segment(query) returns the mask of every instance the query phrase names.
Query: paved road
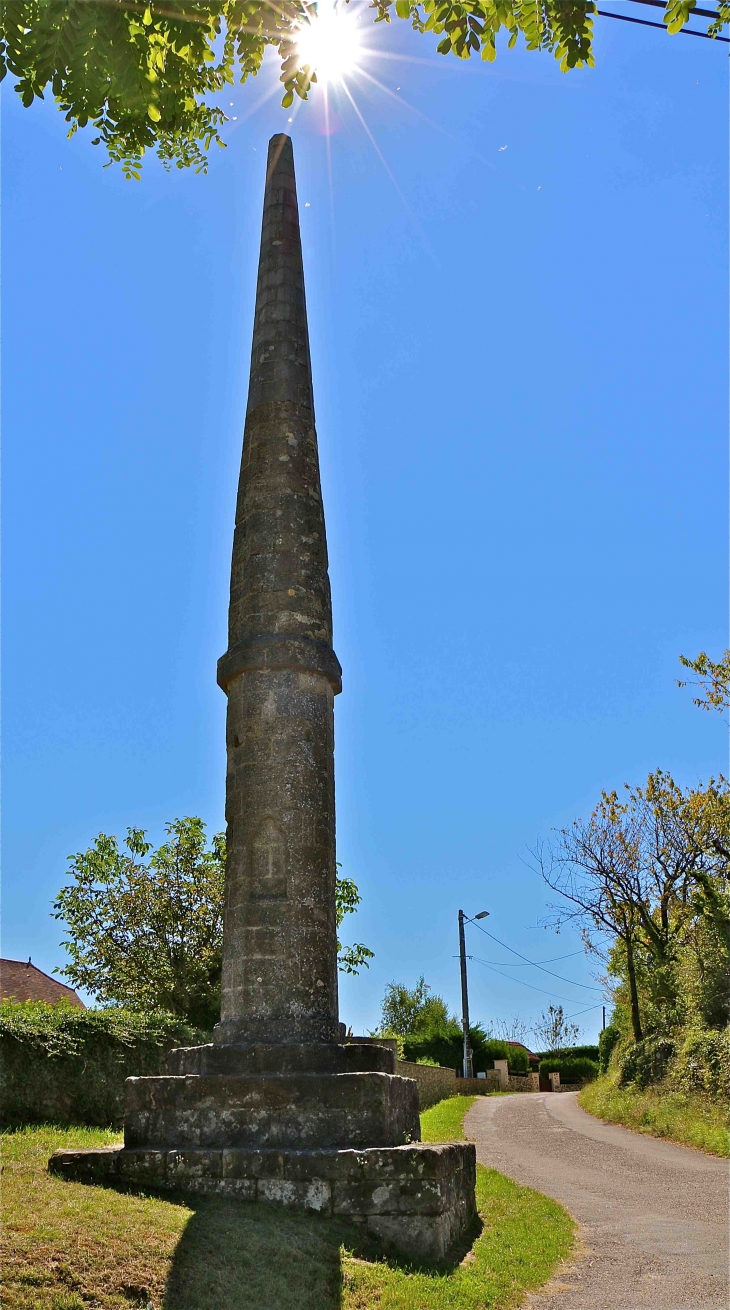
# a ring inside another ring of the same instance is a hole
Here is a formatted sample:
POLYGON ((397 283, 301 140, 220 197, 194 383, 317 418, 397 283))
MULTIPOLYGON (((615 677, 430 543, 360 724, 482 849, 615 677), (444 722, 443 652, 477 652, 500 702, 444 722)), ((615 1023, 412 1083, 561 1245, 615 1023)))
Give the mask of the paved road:
POLYGON ((477 1160, 560 1201, 580 1223, 583 1242, 582 1258, 560 1270, 553 1283, 529 1301, 530 1310, 642 1310, 646 1306, 663 1310, 726 1310, 730 1303, 728 1288, 728 1162, 605 1123, 581 1111, 574 1093, 534 1094, 479 1098, 465 1117, 465 1135, 477 1143, 477 1160))

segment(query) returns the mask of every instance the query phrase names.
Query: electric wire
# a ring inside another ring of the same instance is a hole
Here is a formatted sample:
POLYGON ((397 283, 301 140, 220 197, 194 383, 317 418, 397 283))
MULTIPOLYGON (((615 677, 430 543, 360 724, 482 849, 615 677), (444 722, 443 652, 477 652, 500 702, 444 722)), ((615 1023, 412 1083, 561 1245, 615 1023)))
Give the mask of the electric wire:
MULTIPOLYGON (((717 19, 721 16, 717 12, 694 7, 688 12, 697 16, 717 19)), ((657 8, 666 9, 666 0, 629 0, 633 3, 638 3, 657 8)))
POLYGON ((530 967, 540 967, 545 964, 568 958, 573 958, 578 955, 583 955, 584 951, 580 950, 557 958, 545 960, 536 965, 532 962, 521 963, 521 964, 509 962, 496 962, 492 961, 488 962, 490 965, 505 968, 530 967))
MULTIPOLYGON (((665 24, 644 20, 627 15, 596 9, 595 13, 602 16, 639 25, 648 26, 666 32, 667 28, 665 24)), ((719 36, 713 36, 709 33, 683 27, 677 34, 694 36, 723 43, 730 44, 730 38, 719 36)))
POLYGON ((604 989, 593 986, 576 982, 555 973, 532 961, 503 942, 485 929, 473 919, 467 920, 475 926, 492 940, 533 967, 537 968, 553 977, 565 982, 572 986, 580 987, 584 989, 596 991, 602 993, 604 989))
POLYGON ((599 1008, 602 1008, 602 1006, 599 1002, 599 1004, 588 1008, 579 1012, 574 1012, 573 1014, 565 1016, 566 1020, 574 1019, 575 1018, 599 1008))
MULTIPOLYGON (((525 982, 521 979, 516 979, 508 976, 502 973, 497 969, 478 957, 471 954, 466 957, 490 969, 503 979, 529 988, 555 999, 566 1002, 568 1005, 575 1003, 575 998, 567 998, 525 982)), ((597 1006, 589 1008, 599 1008, 597 1006)))

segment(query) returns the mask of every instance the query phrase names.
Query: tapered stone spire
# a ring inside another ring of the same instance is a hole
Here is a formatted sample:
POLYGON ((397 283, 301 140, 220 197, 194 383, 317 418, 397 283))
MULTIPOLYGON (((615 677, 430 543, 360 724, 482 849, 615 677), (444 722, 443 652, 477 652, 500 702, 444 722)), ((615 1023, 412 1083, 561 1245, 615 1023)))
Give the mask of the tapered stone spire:
POLYGON ((226 813, 228 841, 221 1022, 216 1031, 217 1042, 297 1042, 337 1040, 338 1019, 335 905, 335 834, 333 697, 341 688, 341 670, 333 650, 330 588, 314 412, 302 258, 292 146, 289 137, 276 135, 269 145, 249 390, 232 559, 228 650, 219 662, 217 680, 228 696, 226 813))
POLYGON ((126 1079, 124 1147, 56 1152, 48 1167, 64 1177, 281 1204, 353 1220, 369 1235, 410 1258, 441 1261, 475 1221, 475 1149, 472 1143, 420 1143, 417 1082, 395 1073, 395 1051, 366 1040, 338 1041, 333 738, 333 701, 342 675, 331 645, 331 607, 313 404, 300 239, 291 141, 276 135, 269 148, 249 394, 233 546, 228 650, 219 662, 217 679, 228 695, 226 812, 228 839, 221 1018, 213 1043, 170 1051, 164 1075, 126 1079))

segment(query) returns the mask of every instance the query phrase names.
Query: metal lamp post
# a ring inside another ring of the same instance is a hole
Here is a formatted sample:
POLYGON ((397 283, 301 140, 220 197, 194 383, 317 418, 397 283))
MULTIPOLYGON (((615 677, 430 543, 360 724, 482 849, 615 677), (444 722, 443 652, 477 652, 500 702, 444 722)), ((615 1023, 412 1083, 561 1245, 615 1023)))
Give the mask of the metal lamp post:
MULTIPOLYGON (((463 1078, 473 1078, 473 1067, 472 1052, 470 1044, 469 1031, 468 986, 465 944, 464 923, 468 918, 460 908, 458 912, 459 934, 460 970, 461 978, 463 1046, 463 1078)), ((475 921, 489 916, 489 911, 483 911, 474 916, 475 921)))

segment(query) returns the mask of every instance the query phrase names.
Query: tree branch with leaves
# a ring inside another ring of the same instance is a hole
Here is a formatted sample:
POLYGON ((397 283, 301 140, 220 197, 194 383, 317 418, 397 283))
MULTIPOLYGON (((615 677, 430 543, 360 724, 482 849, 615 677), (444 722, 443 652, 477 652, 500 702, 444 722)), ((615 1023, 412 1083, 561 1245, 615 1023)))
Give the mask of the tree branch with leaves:
MULTIPOLYGON (((278 50, 284 107, 292 104, 294 96, 307 100, 317 71, 305 63, 296 41, 302 26, 316 19, 316 4, 305 0, 124 0, 4 0, 0 12, 0 79, 8 72, 16 78, 15 88, 26 107, 50 91, 70 126, 69 135, 90 125, 112 162, 120 163, 126 177, 139 179, 144 152, 154 149, 164 165, 206 172, 211 145, 226 146, 220 131, 228 120, 224 109, 209 98, 259 73, 267 47, 278 50)), ((510 49, 522 35, 527 50, 551 52, 564 71, 593 66, 594 0, 426 0, 372 0, 373 21, 389 23, 393 16, 409 21, 416 32, 438 36, 437 52, 467 60, 473 53, 490 62, 496 58, 498 35, 504 30, 510 49)), ((668 0, 663 17, 670 35, 682 30, 693 8, 691 0, 668 0)), ((707 31, 714 36, 730 23, 730 0, 722 0, 707 31)))
MULTIPOLYGON (((142 829, 129 828, 121 848, 116 837, 101 833, 90 848, 69 858, 71 880, 59 893, 53 906, 55 918, 64 922, 67 931, 64 944, 71 961, 60 973, 104 1004, 116 1004, 139 1010, 164 1010, 208 1031, 220 1018, 226 837, 218 832, 207 847, 205 825, 199 817, 176 819, 165 827, 169 838, 155 851, 142 829)), ((343 947, 338 940, 339 971, 355 974, 368 964, 374 953, 362 944, 343 947)), ((362 902, 352 879, 336 878, 336 911, 337 925, 362 902)))

